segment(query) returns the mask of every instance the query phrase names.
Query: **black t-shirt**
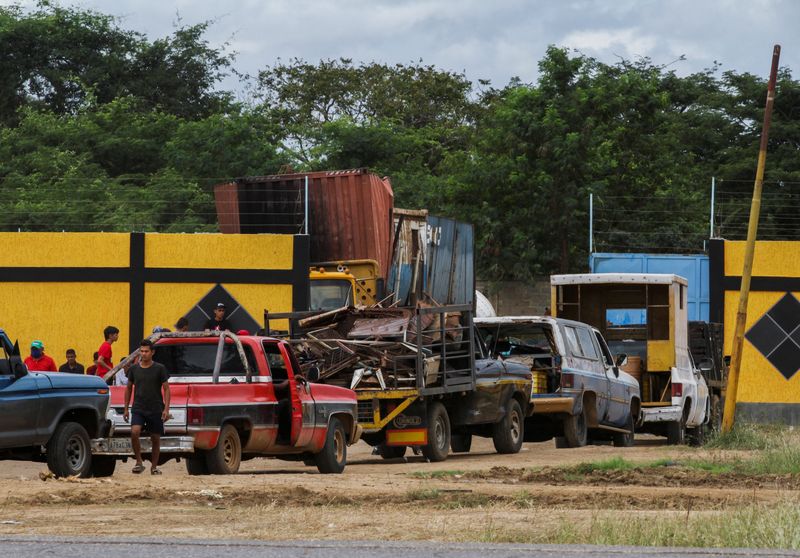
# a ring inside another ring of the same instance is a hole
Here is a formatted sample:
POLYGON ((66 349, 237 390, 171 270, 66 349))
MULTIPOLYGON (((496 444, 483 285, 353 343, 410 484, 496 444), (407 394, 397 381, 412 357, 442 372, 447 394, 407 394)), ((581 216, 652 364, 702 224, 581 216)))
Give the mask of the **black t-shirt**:
POLYGON ((70 368, 68 363, 64 363, 59 367, 59 372, 64 373, 84 374, 84 367, 82 364, 78 363, 75 364, 75 368, 70 368))
POLYGON ((133 411, 139 412, 145 414, 161 413, 164 409, 164 405, 161 385, 169 379, 169 374, 165 366, 157 362, 152 362, 151 366, 145 368, 138 364, 131 366, 127 374, 129 383, 135 386, 133 406, 132 407, 133 411))
POLYGON ((204 330, 217 330, 226 331, 224 330, 232 331, 232 327, 230 323, 226 318, 218 322, 213 318, 211 318, 206 321, 204 326, 204 330))

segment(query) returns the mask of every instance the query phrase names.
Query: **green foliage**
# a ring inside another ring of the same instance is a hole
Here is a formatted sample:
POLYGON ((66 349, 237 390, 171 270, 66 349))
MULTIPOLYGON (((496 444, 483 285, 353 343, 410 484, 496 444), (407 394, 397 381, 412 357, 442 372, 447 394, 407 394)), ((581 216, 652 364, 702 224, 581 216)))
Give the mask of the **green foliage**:
POLYGON ((588 474, 597 471, 613 471, 631 470, 639 466, 619 456, 596 462, 585 462, 568 468, 569 471, 580 474, 588 474))

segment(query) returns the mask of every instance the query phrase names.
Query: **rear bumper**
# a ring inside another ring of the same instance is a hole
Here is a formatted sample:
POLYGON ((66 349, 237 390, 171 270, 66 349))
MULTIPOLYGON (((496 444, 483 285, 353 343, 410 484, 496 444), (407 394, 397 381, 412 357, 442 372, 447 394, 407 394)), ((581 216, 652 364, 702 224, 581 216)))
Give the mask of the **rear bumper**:
MULTIPOLYGON (((92 453, 96 455, 121 456, 122 457, 132 456, 133 454, 130 438, 124 437, 118 437, 114 438, 100 438, 91 440, 92 449, 92 453)), ((194 452, 194 438, 190 436, 163 436, 160 440, 160 452, 170 454, 188 454, 194 452)), ((142 437, 140 440, 142 453, 150 453, 152 449, 151 441, 149 437, 142 437)))
POLYGON ((676 405, 669 405, 671 406, 657 407, 650 407, 642 409, 642 423, 673 422, 681 420, 683 412, 681 407, 676 405))

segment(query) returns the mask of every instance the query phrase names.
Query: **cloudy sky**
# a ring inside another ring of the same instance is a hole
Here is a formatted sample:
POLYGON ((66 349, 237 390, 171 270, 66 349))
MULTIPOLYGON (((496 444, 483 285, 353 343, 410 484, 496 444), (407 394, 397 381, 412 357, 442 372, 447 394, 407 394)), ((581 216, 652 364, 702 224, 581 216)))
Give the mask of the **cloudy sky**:
MULTIPOLYGON (((406 63, 419 60, 442 68, 465 73, 469 79, 490 79, 495 86, 505 85, 512 76, 519 76, 524 82, 537 79, 537 64, 549 44, 571 47, 606 62, 648 55, 657 64, 669 64, 685 54, 686 60, 672 65, 682 75, 721 62, 722 68, 768 76, 773 43, 782 43, 781 65, 792 69, 795 77, 800 77, 800 0, 353 0, 80 0, 66 3, 90 8, 121 17, 121 25, 156 38, 170 33, 179 17, 186 24, 215 20, 206 38, 214 45, 228 42, 237 55, 236 68, 251 75, 279 59, 298 57, 311 61, 327 58, 347 57, 355 60, 406 63)), ((233 78, 224 84, 225 88, 239 89, 233 78)), ((0 4, 20 3, 1 0, 0 4)))

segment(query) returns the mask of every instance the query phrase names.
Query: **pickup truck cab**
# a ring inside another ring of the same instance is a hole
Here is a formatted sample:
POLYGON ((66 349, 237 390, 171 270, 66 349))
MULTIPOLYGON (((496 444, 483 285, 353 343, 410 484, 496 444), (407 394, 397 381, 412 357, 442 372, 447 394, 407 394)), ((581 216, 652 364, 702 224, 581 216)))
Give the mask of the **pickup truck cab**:
POLYGON ((109 403, 109 387, 98 377, 69 374, 29 372, 20 358, 18 345, 12 343, 4 331, 0 331, 0 458, 47 462, 49 468, 57 477, 75 477, 104 476, 108 466, 102 459, 92 460, 90 439, 107 435, 110 424, 105 421, 109 403))
POLYGON ((514 363, 526 366, 533 375, 533 386, 529 404, 530 411, 525 423, 525 441, 540 441, 555 438, 557 447, 580 447, 592 440, 611 439, 616 446, 629 446, 633 444, 634 430, 640 411, 639 387, 636 380, 618 367, 625 358, 615 359, 599 331, 583 323, 549 317, 525 316, 509 317, 476 318, 475 323, 479 327, 491 355, 504 359, 507 365, 514 363))
MULTIPOLYGON (((165 366, 170 374, 170 418, 166 423, 161 449, 164 459, 184 457, 189 474, 231 474, 237 472, 242 460, 262 456, 304 461, 308 464, 315 464, 321 473, 341 473, 346 465, 347 446, 359 441, 361 431, 356 421, 357 402, 354 392, 344 388, 309 383, 300 373, 300 367, 290 345, 274 338, 257 336, 237 336, 228 332, 156 333, 154 359, 165 366)), ((95 452, 120 457, 132 456, 129 437, 130 425, 123 420, 124 386, 113 386, 109 416, 114 423, 117 436, 97 445, 95 452)), ((133 359, 137 353, 133 353, 107 375, 107 380, 133 359)), ((149 438, 142 437, 143 452, 149 451, 149 438)))

